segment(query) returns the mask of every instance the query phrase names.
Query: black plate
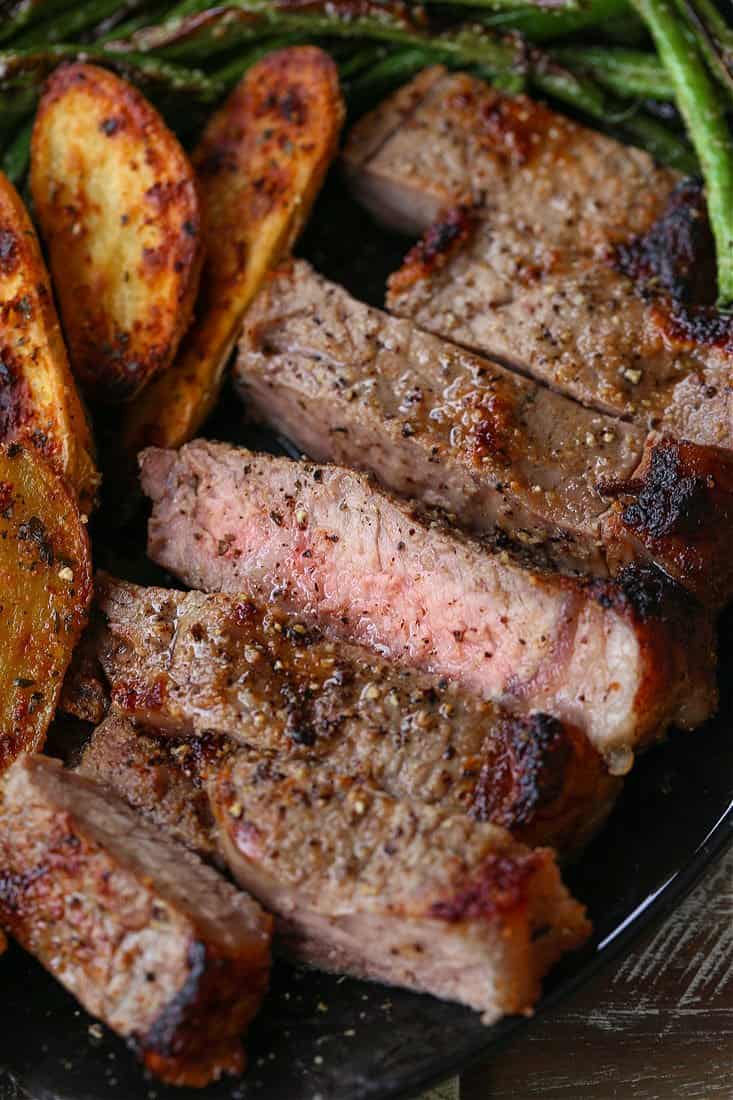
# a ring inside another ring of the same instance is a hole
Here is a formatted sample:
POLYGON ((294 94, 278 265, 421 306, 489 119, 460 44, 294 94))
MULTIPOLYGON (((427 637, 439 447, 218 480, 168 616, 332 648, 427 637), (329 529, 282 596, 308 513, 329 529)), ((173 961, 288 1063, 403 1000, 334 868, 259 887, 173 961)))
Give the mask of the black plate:
MULTIPOLYGON (((203 1092, 169 1089, 145 1078, 125 1046, 98 1025, 32 960, 14 948, 0 963, 0 1099, 5 1100, 131 1100, 358 1100, 415 1096, 426 1087, 486 1055, 509 1030, 532 1025, 514 1018, 486 1030, 472 1012, 426 997, 276 965, 271 992, 248 1040, 250 1067, 243 1080, 222 1082, 203 1092)), ((733 837, 733 698, 730 687, 733 671, 733 613, 721 623, 722 701, 719 719, 693 734, 675 735, 639 762, 607 827, 566 877, 571 888, 588 906, 596 931, 591 943, 557 969, 548 982, 539 1011, 546 1010, 624 948, 636 934, 678 902, 709 863, 733 837)), ((384 278, 404 251, 405 242, 382 236, 331 187, 313 224, 304 248, 318 266, 370 300, 380 300, 384 278)), ((209 435, 246 441, 237 420, 227 419, 238 406, 232 398, 210 426, 209 435)), ((103 553, 104 564, 124 567, 124 536, 114 535, 115 552, 103 553)), ((123 570, 139 576, 139 566, 123 570)))

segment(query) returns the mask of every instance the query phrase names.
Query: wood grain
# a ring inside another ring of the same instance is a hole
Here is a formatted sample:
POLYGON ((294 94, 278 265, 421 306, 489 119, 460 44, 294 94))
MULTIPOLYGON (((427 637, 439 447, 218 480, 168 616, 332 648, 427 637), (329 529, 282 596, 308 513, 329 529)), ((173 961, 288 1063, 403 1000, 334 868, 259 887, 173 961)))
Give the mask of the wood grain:
POLYGON ((531 1027, 507 1043, 492 1062, 462 1077, 460 1100, 617 1100, 733 1100, 733 849, 713 867, 687 900, 623 958, 604 970, 552 1013, 538 1018, 531 1027))

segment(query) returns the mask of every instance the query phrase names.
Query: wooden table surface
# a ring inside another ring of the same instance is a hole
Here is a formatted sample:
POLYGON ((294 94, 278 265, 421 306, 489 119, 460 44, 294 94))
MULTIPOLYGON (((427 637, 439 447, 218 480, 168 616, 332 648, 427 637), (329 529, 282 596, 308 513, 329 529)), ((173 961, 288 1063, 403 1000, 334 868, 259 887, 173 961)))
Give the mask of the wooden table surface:
POLYGON ((514 1039, 510 1039, 491 1062, 464 1075, 460 1083, 449 1083, 429 1100, 433 1100, 573 1100, 733 1100, 733 848, 709 872, 684 903, 621 958, 602 970, 585 986, 514 1039))

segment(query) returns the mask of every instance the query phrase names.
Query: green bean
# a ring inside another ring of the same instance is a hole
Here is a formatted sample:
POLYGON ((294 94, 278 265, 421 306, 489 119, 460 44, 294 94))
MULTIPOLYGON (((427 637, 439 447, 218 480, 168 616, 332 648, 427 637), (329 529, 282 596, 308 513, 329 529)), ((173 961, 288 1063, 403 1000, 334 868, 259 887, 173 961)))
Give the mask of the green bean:
POLYGON ((520 43, 502 38, 480 26, 455 28, 433 36, 419 24, 376 7, 366 13, 348 19, 332 3, 314 4, 304 11, 251 0, 236 0, 226 8, 186 15, 184 19, 174 19, 133 36, 131 43, 137 50, 150 50, 168 57, 183 56, 182 51, 188 51, 190 56, 198 58, 202 49, 226 48, 276 34, 294 34, 309 42, 317 39, 382 42, 406 48, 426 49, 462 65, 480 65, 518 90, 523 86, 524 52, 520 43))
MULTIPOLYGON (((629 8, 627 12, 603 21, 590 28, 589 32, 593 39, 605 45, 630 49, 649 49, 651 45, 650 38, 644 24, 633 9, 629 8)), ((579 44, 583 44, 580 36, 576 34, 575 41, 579 44)))
MULTIPOLYGON (((219 49, 255 39, 278 29, 309 37, 359 38, 385 42, 407 49, 427 51, 429 60, 476 68, 507 90, 517 92, 526 88, 528 72, 536 89, 578 109, 597 112, 603 97, 599 90, 585 75, 547 60, 530 58, 515 40, 502 38, 480 24, 457 26, 438 34, 431 34, 418 24, 374 7, 361 14, 347 18, 339 13, 338 4, 311 5, 305 12, 258 0, 236 0, 225 9, 203 10, 202 0, 190 0, 176 9, 176 17, 157 27, 149 28, 133 38, 134 47, 180 58, 187 55, 196 59, 201 49, 219 49)), ((626 0, 584 0, 586 7, 582 17, 604 18, 626 6, 626 0)))
POLYGON ((419 27, 412 19, 375 4, 355 16, 345 8, 339 10, 338 3, 314 3, 303 10, 267 0, 239 0, 222 7, 210 7, 207 0, 193 0, 174 9, 174 13, 162 24, 142 30, 134 38, 132 44, 137 49, 172 52, 189 49, 189 43, 198 51, 203 44, 208 48, 228 48, 245 40, 256 40, 264 35, 293 31, 311 35, 352 39, 363 38, 397 41, 402 32, 408 36, 419 27))
POLYGON ((407 80, 431 63, 441 60, 439 55, 432 56, 424 50, 407 48, 390 52, 381 60, 370 66, 368 71, 352 82, 346 84, 346 92, 350 105, 358 108, 371 99, 376 99, 390 88, 407 80))
POLYGON ((4 173, 16 187, 20 186, 27 173, 30 156, 30 147, 33 125, 33 120, 29 119, 17 131, 15 135, 5 147, 0 158, 0 167, 4 173))
POLYGON ((728 308, 733 306, 733 140, 724 112, 697 46, 694 33, 680 18, 669 0, 634 0, 637 9, 649 28, 660 56, 675 86, 676 100, 701 165, 706 187, 708 211, 716 245, 719 306, 728 308))
POLYGON ((366 69, 371 72, 388 57, 395 55, 385 54, 385 46, 368 45, 346 56, 339 64, 339 74, 342 81, 353 80, 366 69))
POLYGON ((170 0, 164 2, 150 3, 145 0, 129 0, 124 11, 119 11, 107 19, 103 20, 95 30, 93 37, 95 42, 103 44, 109 41, 128 38, 141 29, 169 18, 171 11, 170 0), (135 15, 130 14, 144 4, 144 11, 135 15))
POLYGON ((13 49, 36 48, 55 43, 73 41, 75 36, 82 34, 114 13, 120 7, 119 0, 88 0, 85 4, 79 5, 64 13, 38 23, 13 38, 13 49))
POLYGON ((0 51, 0 89, 38 86, 60 61, 76 59, 102 63, 128 74, 133 78, 164 85, 169 90, 176 93, 193 95, 205 102, 212 102, 220 98, 223 89, 215 78, 209 76, 200 70, 178 66, 148 55, 135 53, 109 52, 103 48, 92 45, 57 44, 41 50, 0 51))
MULTIPOLYGON (((488 8, 495 11, 527 9, 527 0, 451 0, 451 7, 469 6, 475 9, 488 8)), ((542 11, 556 11, 569 12, 582 10, 584 0, 540 0, 536 5, 536 9, 542 11)), ((423 0, 428 6, 432 3, 445 4, 445 0, 423 0)))
MULTIPOLYGON (((399 50, 386 55, 382 62, 371 67, 369 73, 349 87, 349 97, 361 101, 369 94, 374 94, 374 89, 383 89, 407 79, 428 65, 443 64, 455 64, 456 58, 440 50, 438 41, 427 50, 399 50)), ((591 101, 594 108, 600 110, 600 92, 588 82, 554 64, 535 65, 530 76, 530 82, 539 90, 571 105, 579 110, 587 109, 591 101)), ((488 75, 481 65, 472 65, 471 70, 478 75, 488 75)), ((512 74, 509 90, 516 90, 516 81, 523 78, 517 74, 512 74)), ((500 81, 494 76, 492 82, 496 85, 500 81)))
MULTIPOLYGON (((595 122, 619 136, 644 149, 657 161, 685 174, 692 174, 699 168, 696 159, 689 145, 665 125, 642 111, 638 104, 629 105, 611 96, 604 95, 600 89, 593 93, 591 84, 589 95, 582 100, 576 95, 566 95, 563 100, 573 107, 579 107, 595 122)), ((555 91, 555 98, 564 98, 555 91)))
POLYGON ((0 92, 0 138, 4 140, 10 133, 14 133, 21 122, 26 119, 33 110, 37 101, 38 95, 37 88, 22 88, 20 89, 0 92))
POLYGON ((703 15, 696 4, 689 0, 677 0, 677 5, 683 16, 697 31, 697 42, 711 72, 717 78, 733 105, 733 53, 729 57, 724 45, 717 38, 713 26, 703 15))
POLYGON ((247 15, 230 8, 220 8, 185 17, 167 17, 162 23, 142 26, 125 38, 123 34, 118 34, 108 41, 109 48, 147 52, 154 52, 157 56, 179 63, 191 63, 202 57, 211 58, 220 52, 255 43, 258 39, 278 32, 266 26, 259 18, 247 15))
POLYGON ((5 15, 0 26, 0 42, 7 42, 26 28, 39 21, 49 18, 68 7, 68 0, 20 0, 11 6, 11 12, 5 15))
POLYGON ((436 35, 414 34, 411 41, 404 43, 415 48, 423 47, 441 57, 444 61, 459 65, 480 66, 486 71, 503 77, 514 90, 522 91, 526 82, 526 54, 519 44, 500 37, 479 26, 462 26, 436 35))
POLYGON ((516 30, 533 42, 547 42, 591 28, 598 27, 611 20, 618 18, 625 20, 630 31, 638 21, 627 0, 585 0, 576 10, 540 8, 528 4, 514 11, 509 10, 479 17, 482 23, 499 31, 516 30))
POLYGON ((688 143, 656 119, 641 111, 633 111, 619 121, 616 127, 622 137, 645 150, 658 162, 685 175, 696 175, 699 171, 699 163, 688 143))
POLYGON ((704 20, 712 33, 719 42, 725 52, 733 57, 733 27, 729 26, 715 4, 712 0, 694 0, 694 5, 698 18, 704 20))
POLYGON ((623 97, 651 98, 661 100, 674 100, 674 86, 666 70, 655 55, 647 52, 598 46, 592 47, 570 46, 554 50, 552 56, 573 68, 577 67, 589 73, 603 87, 623 97))
POLYGON ((589 79, 564 68, 549 58, 541 57, 534 64, 531 71, 531 84, 534 89, 574 108, 585 112, 595 117, 601 116, 605 109, 605 100, 601 89, 589 79))

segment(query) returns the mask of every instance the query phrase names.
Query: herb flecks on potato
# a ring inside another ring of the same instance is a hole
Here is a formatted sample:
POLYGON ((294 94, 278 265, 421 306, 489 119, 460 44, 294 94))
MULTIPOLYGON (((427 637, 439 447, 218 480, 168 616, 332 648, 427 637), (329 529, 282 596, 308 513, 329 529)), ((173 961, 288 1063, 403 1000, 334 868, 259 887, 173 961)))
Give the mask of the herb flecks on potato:
POLYGON ((155 110, 136 89, 108 71, 86 64, 73 64, 54 71, 41 99, 33 133, 31 159, 31 185, 38 221, 49 251, 50 263, 73 370, 90 396, 110 402, 130 399, 158 372, 170 365, 190 318, 197 290, 202 256, 199 200, 193 170, 181 146, 155 110))
POLYGON ((186 336, 174 366, 154 381, 128 413, 123 428, 123 447, 130 456, 146 445, 179 446, 194 436, 216 403, 227 361, 241 328, 243 316, 268 270, 287 254, 304 225, 336 151, 344 114, 336 67, 328 55, 313 47, 294 47, 272 53, 250 69, 221 109, 212 117, 192 158, 201 187, 204 216, 206 255, 196 322, 186 336))
POLYGON ((92 590, 91 559, 86 529, 71 493, 51 468, 31 449, 12 444, 0 446, 0 773, 22 752, 40 751, 56 706, 65 672, 84 624, 92 590))
POLYGON ((33 446, 76 491, 83 511, 91 510, 99 480, 94 464, 92 439, 87 419, 71 373, 47 273, 35 232, 21 199, 9 181, 0 172, 0 442, 19 442, 33 446))

